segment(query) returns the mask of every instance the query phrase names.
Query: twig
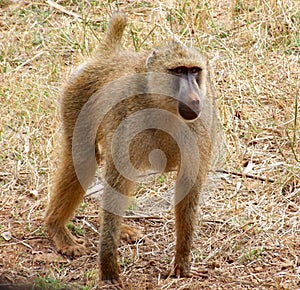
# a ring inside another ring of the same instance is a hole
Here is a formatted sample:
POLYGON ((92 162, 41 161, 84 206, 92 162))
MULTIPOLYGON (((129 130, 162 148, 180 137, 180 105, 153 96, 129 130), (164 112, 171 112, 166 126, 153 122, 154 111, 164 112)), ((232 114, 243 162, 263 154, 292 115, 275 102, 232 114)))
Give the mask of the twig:
POLYGON ((14 72, 19 70, 24 66, 36 59, 38 58, 46 52, 44 51, 42 51, 40 52, 31 58, 27 60, 17 67, 9 72, 9 73, 14 72))
POLYGON ((161 220, 162 218, 162 217, 150 215, 149 216, 147 215, 139 215, 141 216, 135 215, 126 215, 122 218, 127 219, 156 219, 161 220))
POLYGON ((241 173, 237 172, 232 172, 221 169, 217 169, 216 171, 222 173, 238 176, 243 177, 245 177, 258 180, 268 182, 274 183, 275 181, 274 179, 270 178, 266 178, 254 175, 241 173))
POLYGON ((28 244, 16 238, 12 237, 16 242, 6 243, 0 244, 0 247, 10 246, 14 245, 21 244, 30 249, 33 250, 32 246, 31 246, 28 244))
MULTIPOLYGON (((222 32, 226 35, 230 33, 230 32, 234 32, 239 29, 245 26, 249 26, 249 25, 262 20, 258 19, 255 19, 257 20, 254 20, 250 23, 245 23, 241 25, 236 26, 232 28, 228 29, 222 32)), ((209 38, 209 37, 218 35, 220 33, 216 33, 212 34, 206 35, 202 37, 204 39, 209 38)))
POLYGON ((90 223, 86 220, 84 218, 83 223, 93 230, 94 232, 98 234, 99 232, 95 227, 95 226, 90 223))
POLYGON ((148 38, 157 27, 156 24, 147 35, 142 41, 139 46, 141 49, 142 46, 148 38))
POLYGON ((50 0, 47 0, 47 3, 54 8, 66 14, 74 17, 80 19, 78 20, 82 20, 80 16, 79 14, 78 16, 78 14, 71 11, 69 11, 63 7, 63 6, 56 3, 50 0))
POLYGON ((204 219, 200 221, 203 223, 210 223, 225 224, 226 222, 227 221, 217 220, 206 220, 204 219))

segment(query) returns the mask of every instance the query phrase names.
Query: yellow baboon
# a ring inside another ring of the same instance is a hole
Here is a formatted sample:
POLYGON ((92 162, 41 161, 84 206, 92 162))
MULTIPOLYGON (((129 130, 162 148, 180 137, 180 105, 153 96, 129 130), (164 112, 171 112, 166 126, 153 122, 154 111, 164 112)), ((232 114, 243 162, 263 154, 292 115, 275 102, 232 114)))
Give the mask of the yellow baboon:
POLYGON ((217 119, 214 108, 214 94, 206 59, 195 49, 186 47, 175 41, 164 47, 148 52, 137 53, 121 49, 121 40, 126 23, 125 15, 119 12, 113 16, 103 42, 93 57, 89 59, 77 69, 65 87, 61 104, 61 112, 63 128, 62 139, 63 148, 60 156, 61 160, 56 176, 46 216, 46 222, 49 234, 59 252, 73 256, 80 255, 86 248, 76 240, 65 226, 82 200, 86 189, 92 181, 100 156, 105 165, 104 174, 105 184, 103 196, 101 229, 100 234, 100 279, 116 283, 120 283, 117 253, 124 204, 121 197, 129 196, 132 191, 136 175, 135 169, 142 170, 153 168, 162 171, 178 170, 175 193, 175 207, 176 239, 174 272, 176 277, 188 276, 190 268, 189 256, 191 250, 194 226, 200 193, 211 163, 212 148, 216 133, 215 126, 217 119))

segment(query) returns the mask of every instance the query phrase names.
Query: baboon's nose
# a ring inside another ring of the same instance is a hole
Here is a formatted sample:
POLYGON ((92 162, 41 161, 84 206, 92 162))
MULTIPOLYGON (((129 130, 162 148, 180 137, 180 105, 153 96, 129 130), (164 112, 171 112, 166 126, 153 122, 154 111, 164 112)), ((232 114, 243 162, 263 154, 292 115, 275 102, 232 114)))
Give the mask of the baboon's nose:
POLYGON ((193 111, 194 110, 196 112, 198 112, 199 110, 199 113, 201 108, 200 103, 200 99, 192 99, 189 105, 193 111))
POLYGON ((194 120, 199 117, 199 116, 201 112, 201 102, 199 98, 197 97, 192 97, 194 98, 189 98, 187 102, 186 103, 180 102, 179 103, 179 108, 178 106, 179 112, 180 116, 187 120, 194 120))
POLYGON ((189 98, 187 104, 192 111, 194 111, 195 114, 199 115, 201 111, 201 102, 199 96, 195 94, 192 94, 189 98))

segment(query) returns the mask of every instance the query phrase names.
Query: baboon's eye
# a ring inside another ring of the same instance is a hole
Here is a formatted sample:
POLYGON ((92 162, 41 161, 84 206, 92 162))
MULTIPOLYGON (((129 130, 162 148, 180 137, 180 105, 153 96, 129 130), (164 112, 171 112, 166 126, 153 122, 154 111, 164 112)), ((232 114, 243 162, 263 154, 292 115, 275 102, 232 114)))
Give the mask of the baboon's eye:
POLYGON ((178 67, 177 69, 176 67, 174 71, 179 74, 183 73, 184 69, 182 67, 178 67))
POLYGON ((173 69, 170 69, 171 72, 178 74, 186 74, 187 73, 187 69, 184 67, 177 67, 173 69))
POLYGON ((192 67, 190 70, 191 73, 194 74, 198 74, 201 70, 201 68, 197 67, 192 67))

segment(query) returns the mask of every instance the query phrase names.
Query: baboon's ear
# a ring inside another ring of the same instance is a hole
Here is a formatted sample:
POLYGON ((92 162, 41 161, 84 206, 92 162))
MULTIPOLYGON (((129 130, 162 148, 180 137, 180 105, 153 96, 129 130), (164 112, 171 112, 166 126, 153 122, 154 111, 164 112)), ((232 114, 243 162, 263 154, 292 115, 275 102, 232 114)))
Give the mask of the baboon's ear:
POLYGON ((173 39, 172 44, 174 48, 181 48, 183 46, 181 42, 179 40, 175 39, 173 39))
POLYGON ((182 42, 181 43, 178 39, 174 38, 171 43, 171 51, 179 52, 185 49, 185 47, 182 42))
POLYGON ((157 55, 157 51, 155 50, 154 49, 148 57, 146 61, 146 68, 148 69, 150 65, 151 65, 153 61, 156 57, 157 55))

